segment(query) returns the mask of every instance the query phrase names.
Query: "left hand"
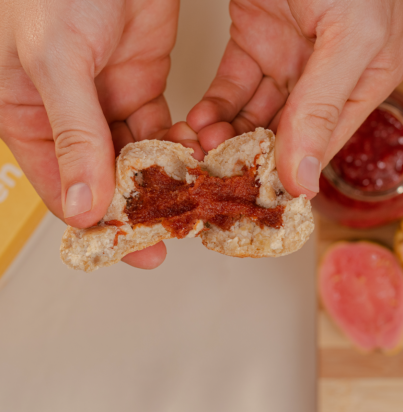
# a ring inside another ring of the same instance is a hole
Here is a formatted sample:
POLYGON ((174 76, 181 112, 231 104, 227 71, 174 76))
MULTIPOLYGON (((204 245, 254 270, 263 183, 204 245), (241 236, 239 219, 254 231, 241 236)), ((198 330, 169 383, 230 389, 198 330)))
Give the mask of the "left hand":
MULTIPOLYGON (((180 0, 13 0, 0 2, 0 136, 10 148, 31 183, 52 212, 71 226, 85 228, 96 224, 104 215, 112 199, 115 187, 115 156, 125 144, 137 140, 161 138, 171 126, 170 114, 163 94, 170 65, 170 54, 175 41, 180 0)), ((147 249, 127 255, 123 260, 136 267, 151 268, 158 266, 165 259, 166 249, 162 242, 147 249)))

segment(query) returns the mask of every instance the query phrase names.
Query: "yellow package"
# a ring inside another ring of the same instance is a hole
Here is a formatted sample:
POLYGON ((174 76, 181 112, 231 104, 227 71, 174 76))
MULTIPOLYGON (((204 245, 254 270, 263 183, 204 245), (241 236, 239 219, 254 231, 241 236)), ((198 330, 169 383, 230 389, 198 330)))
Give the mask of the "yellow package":
POLYGON ((6 269, 16 256, 48 210, 27 179, 10 151, 3 141, 0 138, 0 276, 4 273, 6 269))

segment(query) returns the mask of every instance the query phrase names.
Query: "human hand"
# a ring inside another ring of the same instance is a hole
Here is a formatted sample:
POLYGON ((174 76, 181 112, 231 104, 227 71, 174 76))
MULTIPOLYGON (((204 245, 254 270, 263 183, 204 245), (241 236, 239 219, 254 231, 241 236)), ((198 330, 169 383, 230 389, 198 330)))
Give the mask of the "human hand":
POLYGON ((279 176, 287 191, 295 196, 304 193, 311 199, 319 190, 318 182, 320 171, 340 149, 365 119, 392 91, 403 79, 403 2, 399 0, 312 0, 232 0, 230 6, 232 21, 231 36, 216 77, 202 100, 189 113, 187 122, 198 135, 202 146, 206 152, 230 137, 252 130, 258 126, 269 127, 277 131, 276 148, 276 162, 279 176))
MULTIPOLYGON (((0 136, 7 144, 36 190, 51 211, 72 226, 83 228, 96 224, 104 215, 112 199, 115 186, 115 149, 117 154, 123 146, 132 141, 162 137, 171 125, 170 115, 163 94, 170 65, 169 54, 174 45, 178 16, 179 0, 59 0, 51 2, 43 0, 15 0, 0 2, 0 37, 2 41, 0 49, 0 136)), ((151 268, 158 266, 165 259, 166 249, 162 242, 152 247, 126 256, 124 260, 133 266, 151 268)))

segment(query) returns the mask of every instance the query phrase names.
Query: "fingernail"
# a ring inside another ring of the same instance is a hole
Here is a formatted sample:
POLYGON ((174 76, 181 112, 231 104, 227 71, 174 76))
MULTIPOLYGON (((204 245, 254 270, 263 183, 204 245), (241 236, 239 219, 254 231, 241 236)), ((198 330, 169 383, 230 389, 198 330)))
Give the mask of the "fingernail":
POLYGON ((84 183, 76 183, 69 188, 66 195, 65 205, 64 212, 65 218, 67 218, 75 216, 91 210, 92 206, 92 194, 90 189, 88 185, 84 183))
POLYGON ((319 192, 319 177, 321 169, 321 165, 320 161, 316 158, 312 156, 306 156, 300 163, 298 170, 297 177, 298 184, 307 189, 316 193, 319 192))

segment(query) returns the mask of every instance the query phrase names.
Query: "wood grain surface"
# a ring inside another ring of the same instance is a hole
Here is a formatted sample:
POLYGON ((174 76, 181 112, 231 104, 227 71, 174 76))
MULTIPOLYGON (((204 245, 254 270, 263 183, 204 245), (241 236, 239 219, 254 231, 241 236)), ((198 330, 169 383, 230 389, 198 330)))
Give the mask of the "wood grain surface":
MULTIPOLYGON (((387 355, 380 352, 365 354, 356 349, 353 345, 338 329, 329 318, 319 303, 318 314, 319 404, 320 412, 403 412, 403 352, 392 355, 387 355)), ((319 262, 325 249, 335 242, 342 240, 357 240, 362 239, 375 241, 391 247, 393 243, 393 236, 398 223, 395 223, 369 230, 357 230, 346 228, 322 218, 315 216, 317 231, 319 262)))

